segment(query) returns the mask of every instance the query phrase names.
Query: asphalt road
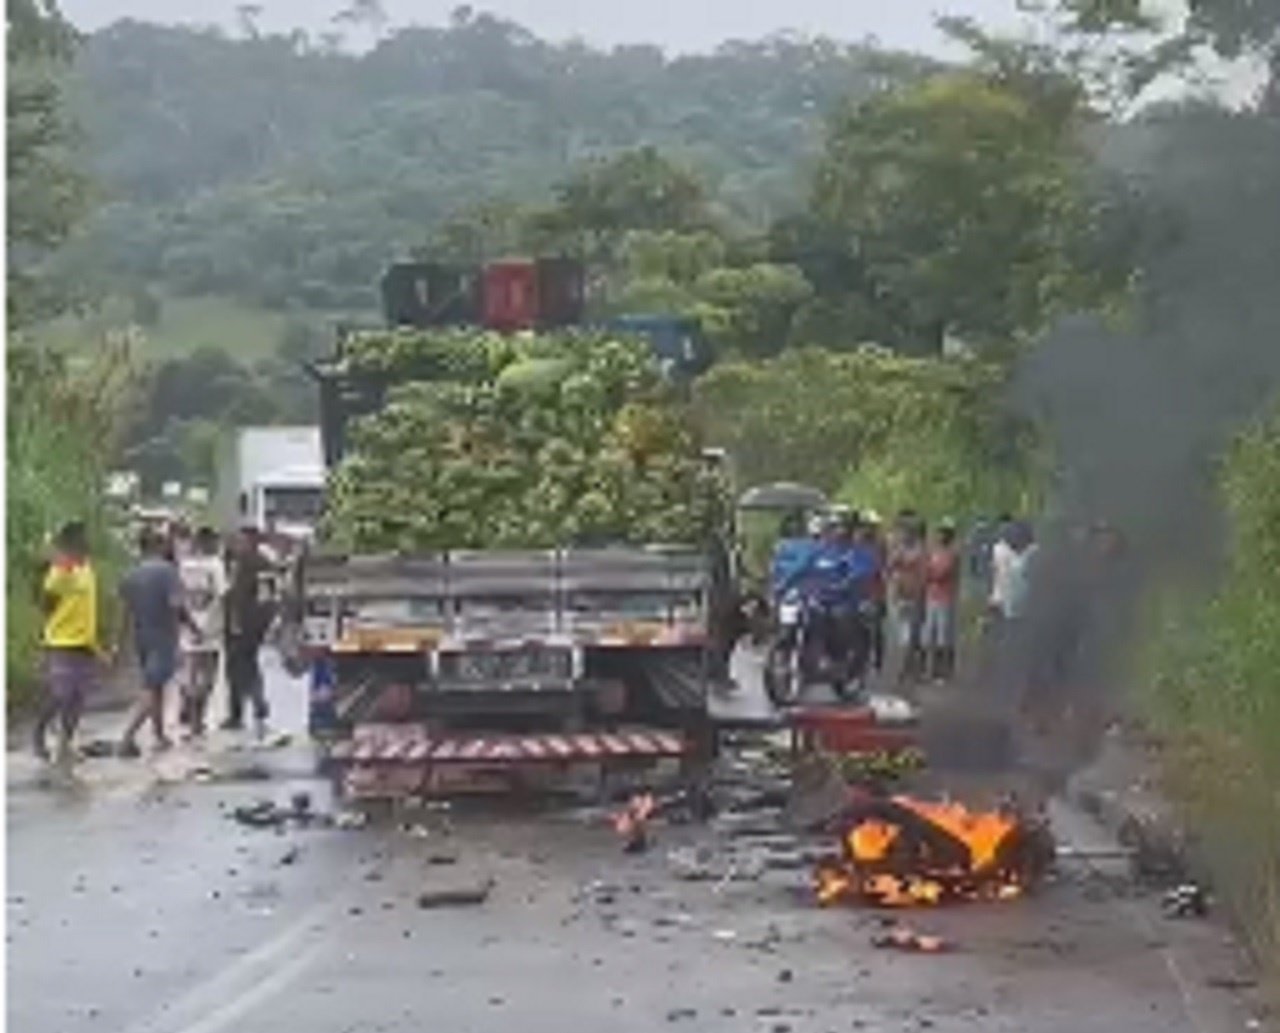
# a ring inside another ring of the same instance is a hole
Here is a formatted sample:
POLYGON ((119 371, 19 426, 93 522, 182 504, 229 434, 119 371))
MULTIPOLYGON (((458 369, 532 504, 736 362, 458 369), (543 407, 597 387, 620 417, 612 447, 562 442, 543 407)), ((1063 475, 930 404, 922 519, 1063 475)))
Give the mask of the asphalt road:
MULTIPOLYGON (((1116 866, 1075 860, 1031 900, 912 913, 909 921, 954 943, 944 956, 905 956, 872 947, 880 915, 853 909, 818 910, 809 899, 805 872, 773 872, 758 881, 716 884, 673 879, 666 852, 679 845, 714 842, 707 828, 661 828, 649 853, 623 856, 610 831, 589 813, 456 806, 365 829, 252 830, 228 819, 229 808, 265 796, 282 801, 303 787, 327 810, 326 786, 310 777, 306 745, 257 752, 222 738, 205 758, 183 752, 147 762, 90 761, 77 788, 50 788, 27 758, 9 754, 7 931, 9 1028, 24 1033, 337 1033, 563 1031, 567 1021, 584 1030, 646 1033, 665 1028, 708 1031, 980 1030, 984 1033, 1204 1033, 1251 1028, 1247 1001, 1225 984, 1241 976, 1237 958, 1213 922, 1165 920, 1153 898, 1136 892, 1116 866), (479 905, 422 909, 421 892, 492 877, 493 892, 479 905), (231 777, 250 764, 260 780, 196 781, 193 767, 204 762, 231 777)), ((1058 837, 1082 851, 1106 845, 1084 818, 1060 807, 1053 814, 1058 837)), ((302 688, 276 670, 270 687, 283 723, 299 720, 302 688)), ((95 730, 114 727, 119 718, 103 716, 95 730)))

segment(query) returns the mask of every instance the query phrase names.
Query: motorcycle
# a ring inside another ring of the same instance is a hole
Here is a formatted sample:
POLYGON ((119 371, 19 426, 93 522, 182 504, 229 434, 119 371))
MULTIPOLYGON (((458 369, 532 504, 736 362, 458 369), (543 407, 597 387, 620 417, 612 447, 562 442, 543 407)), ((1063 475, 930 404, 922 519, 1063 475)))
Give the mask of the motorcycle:
POLYGON ((839 700, 851 699, 862 692, 870 655, 870 607, 864 605, 855 612, 836 616, 823 609, 814 601, 792 592, 784 596, 777 605, 776 631, 764 663, 764 683, 767 695, 775 707, 788 707, 798 702, 807 686, 820 683, 829 684, 839 700), (827 638, 819 629, 820 619, 847 621, 842 630, 839 655, 831 655, 827 638))

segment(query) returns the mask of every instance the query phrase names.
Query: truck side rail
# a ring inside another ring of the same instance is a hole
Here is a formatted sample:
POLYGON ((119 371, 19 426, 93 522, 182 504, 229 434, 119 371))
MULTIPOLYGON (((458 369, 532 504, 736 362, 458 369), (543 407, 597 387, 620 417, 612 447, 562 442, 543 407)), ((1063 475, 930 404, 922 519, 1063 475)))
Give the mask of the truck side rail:
POLYGON ((587 635, 625 623, 705 625, 710 568, 704 555, 693 549, 650 546, 534 551, 463 551, 425 555, 310 555, 302 566, 301 587, 308 638, 315 644, 340 642, 349 632, 414 628, 450 636, 501 632, 504 637, 562 634, 587 635))

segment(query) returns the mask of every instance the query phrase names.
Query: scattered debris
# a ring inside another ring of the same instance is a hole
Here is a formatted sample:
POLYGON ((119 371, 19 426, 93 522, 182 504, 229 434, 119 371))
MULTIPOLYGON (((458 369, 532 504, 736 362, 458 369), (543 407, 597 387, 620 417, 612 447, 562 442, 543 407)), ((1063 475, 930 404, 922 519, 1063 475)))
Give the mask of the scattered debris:
POLYGON ((458 858, 457 854, 439 852, 428 855, 427 859, 427 864, 435 866, 445 866, 454 865, 458 862, 458 858))
POLYGON ((1065 860, 1096 861, 1121 860, 1132 860, 1137 852, 1132 848, 1122 846, 1094 847, 1067 846, 1057 846, 1055 853, 1056 859, 1065 860))
POLYGON ((1167 917, 1174 918, 1203 917, 1208 914, 1208 899, 1204 888, 1194 883, 1184 883, 1172 889, 1163 896, 1162 907, 1167 917))
POLYGON ((96 739, 86 743, 80 750, 80 754, 86 759, 96 759, 109 758, 115 756, 117 751, 117 744, 109 740, 101 739, 96 739))
POLYGON ((723 836, 735 838, 750 838, 776 836, 781 835, 781 809, 763 809, 747 812, 732 811, 721 814, 710 823, 713 831, 723 836))
POLYGON ((1241 991, 1255 989, 1258 985, 1258 980, 1245 976, 1219 975, 1206 978, 1206 985, 1212 988, 1233 991, 1241 991))
POLYGON ((367 826, 369 821, 367 813, 359 811, 345 811, 338 813, 334 819, 334 826, 341 829, 361 829, 367 826))
POLYGON ((269 800, 259 800, 252 804, 240 805, 233 809, 231 816, 237 823, 254 828, 269 828, 281 826, 287 819, 288 814, 269 800))
POLYGON ((427 909, 446 907, 477 905, 486 902, 495 884, 491 877, 484 877, 470 882, 457 882, 429 888, 420 893, 417 903, 420 908, 427 909))
POLYGON ((877 949, 894 950, 909 953, 940 953, 951 949, 950 943, 939 936, 921 933, 903 924, 895 923, 882 933, 873 937, 871 943, 877 949))
POLYGON ((668 862, 673 876, 684 881, 704 881, 715 882, 719 888, 733 881, 753 881, 761 877, 765 868, 762 856, 759 852, 717 854, 708 847, 679 848, 668 853, 668 862))
POLYGON ((282 866, 290 866, 296 863, 301 854, 301 849, 296 845, 291 845, 281 857, 278 863, 282 866))
POLYGON ((242 763, 213 776, 218 782, 258 782, 271 780, 272 774, 266 766, 258 762, 242 763))

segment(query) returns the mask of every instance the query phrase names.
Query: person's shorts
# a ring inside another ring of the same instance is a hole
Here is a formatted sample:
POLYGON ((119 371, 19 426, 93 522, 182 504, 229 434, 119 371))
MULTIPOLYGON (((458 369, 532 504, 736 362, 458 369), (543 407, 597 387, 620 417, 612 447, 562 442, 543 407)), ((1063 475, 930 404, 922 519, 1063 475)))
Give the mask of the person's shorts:
POLYGON ((150 691, 159 691, 164 689, 173 678, 177 670, 177 648, 164 645, 138 643, 138 659, 144 687, 150 691))
POLYGON ((61 704, 82 703, 87 695, 96 688, 99 671, 97 658, 88 650, 50 648, 46 650, 44 660, 46 685, 51 696, 61 704))
POLYGON ((217 650, 188 651, 184 657, 185 673, 183 692, 189 698, 204 699, 209 696, 217 680, 221 664, 221 655, 217 650))
POLYGON ((955 606, 949 603, 927 603, 925 611, 925 616, 922 632, 922 645, 929 649, 952 649, 955 644, 956 625, 955 606))
POLYGON ((894 619, 898 643, 903 648, 909 648, 919 644, 922 624, 924 616, 921 604, 914 600, 897 600, 894 605, 894 619))

